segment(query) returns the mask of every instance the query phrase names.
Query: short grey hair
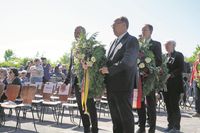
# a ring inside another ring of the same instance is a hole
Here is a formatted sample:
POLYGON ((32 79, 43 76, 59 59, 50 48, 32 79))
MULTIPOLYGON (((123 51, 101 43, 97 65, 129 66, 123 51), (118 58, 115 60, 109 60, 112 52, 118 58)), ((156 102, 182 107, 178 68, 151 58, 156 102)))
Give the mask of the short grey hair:
POLYGON ((128 30, 129 26, 129 22, 127 17, 123 16, 120 17, 116 19, 115 20, 114 22, 118 20, 119 20, 124 23, 125 23, 128 30))
POLYGON ((176 42, 174 40, 170 40, 168 41, 167 41, 165 45, 170 44, 172 44, 175 48, 176 46, 176 42))

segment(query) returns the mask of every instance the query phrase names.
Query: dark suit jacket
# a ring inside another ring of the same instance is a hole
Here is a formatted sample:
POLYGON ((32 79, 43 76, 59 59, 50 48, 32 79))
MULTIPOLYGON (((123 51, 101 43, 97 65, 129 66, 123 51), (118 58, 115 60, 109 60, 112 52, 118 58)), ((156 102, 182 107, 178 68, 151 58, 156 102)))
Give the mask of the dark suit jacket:
POLYGON ((126 33, 123 37, 119 42, 118 45, 121 45, 122 43, 122 47, 117 51, 112 60, 110 58, 112 57, 108 57, 107 60, 107 65, 109 72, 110 73, 106 75, 105 80, 107 91, 117 92, 124 91, 129 91, 134 88, 134 83, 136 83, 137 67, 137 62, 139 47, 138 42, 136 38, 126 33))
POLYGON ((71 52, 69 65, 69 67, 68 71, 67 76, 64 83, 67 84, 69 84, 69 82, 72 86, 77 85, 78 81, 78 79, 74 72, 74 67, 73 69, 74 65, 74 57, 72 53, 72 49, 71 52))
POLYGON ((173 92, 182 93, 183 91, 183 82, 182 75, 184 68, 184 57, 182 53, 175 51, 171 54, 171 58, 169 58, 167 65, 167 66, 169 70, 169 74, 171 74, 171 76, 168 80, 167 83, 167 87, 169 92, 173 92))
POLYGON ((150 46, 150 51, 151 49, 154 54, 155 58, 156 66, 160 66, 162 63, 162 56, 161 43, 157 41, 155 41, 151 39, 150 44, 152 44, 152 46, 150 46))

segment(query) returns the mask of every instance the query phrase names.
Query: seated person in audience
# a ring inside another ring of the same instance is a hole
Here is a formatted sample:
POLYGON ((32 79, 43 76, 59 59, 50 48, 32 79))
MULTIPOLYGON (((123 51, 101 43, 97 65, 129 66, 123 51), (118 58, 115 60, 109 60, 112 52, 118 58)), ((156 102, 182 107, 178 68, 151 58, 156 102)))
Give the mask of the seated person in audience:
POLYGON ((54 70, 53 77, 55 78, 56 82, 60 82, 64 81, 65 77, 66 76, 62 73, 60 68, 58 67, 60 66, 56 66, 54 70))
MULTIPOLYGON (((18 70, 15 68, 10 68, 10 69, 8 73, 8 80, 7 78, 8 84, 19 85, 21 86, 22 85, 21 82, 20 78, 18 77, 19 75, 18 70)), ((20 97, 20 96, 21 88, 17 98, 18 100, 20 97)))
MULTIPOLYGON (((0 68, 0 83, 6 84, 4 85, 6 86, 8 84, 7 79, 7 70, 4 68, 0 68)), ((6 96, 5 93, 3 93, 0 98, 0 102, 2 102, 8 98, 6 96)), ((4 90, 7 88, 5 86, 4 90)))
POLYGON ((8 80, 7 78, 8 84, 21 85, 21 81, 19 77, 18 78, 19 75, 18 70, 15 68, 10 68, 9 72, 8 73, 8 80))
POLYGON ((25 70, 24 70, 20 72, 20 79, 22 84, 26 83, 24 82, 29 82, 28 77, 25 75, 27 75, 27 71, 25 70))
MULTIPOLYGON (((6 86, 8 84, 6 79, 7 77, 7 70, 3 68, 0 68, 0 84, 4 84, 6 86)), ((3 118, 5 117, 3 117, 5 113, 4 114, 4 110, 0 105, 0 126, 4 120, 3 118)), ((4 92, 0 94, 0 103, 7 99, 7 98, 4 92)), ((4 87, 4 91, 6 88, 7 87, 4 87)))

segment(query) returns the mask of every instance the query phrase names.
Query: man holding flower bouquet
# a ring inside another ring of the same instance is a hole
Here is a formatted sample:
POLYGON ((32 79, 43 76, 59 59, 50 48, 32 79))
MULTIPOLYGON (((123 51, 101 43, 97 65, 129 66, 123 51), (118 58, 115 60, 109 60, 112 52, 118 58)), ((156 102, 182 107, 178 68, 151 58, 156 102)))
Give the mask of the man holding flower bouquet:
POLYGON ((142 83, 143 98, 140 109, 138 109, 139 123, 139 128, 137 131, 137 133, 145 133, 146 115, 146 104, 147 106, 147 111, 149 119, 149 124, 150 128, 149 129, 149 133, 155 133, 156 123, 156 105, 155 86, 151 86, 156 82, 153 78, 151 83, 146 82, 151 78, 157 76, 153 76, 151 75, 155 75, 154 72, 156 68, 157 67, 161 66, 162 62, 162 58, 161 43, 157 41, 152 40, 151 37, 153 30, 153 26, 149 24, 146 24, 142 29, 142 35, 141 35, 139 40, 140 46, 140 51, 138 64, 140 73, 140 76, 142 83), (145 61, 141 62, 141 61, 143 57, 145 61), (146 99, 146 103, 145 105, 145 101, 146 99))
POLYGON ((69 70, 68 75, 65 81, 65 84, 72 84, 72 88, 75 90, 75 94, 82 121, 84 129, 84 133, 98 133, 98 128, 97 111, 95 105, 94 97, 102 94, 104 88, 103 85, 103 76, 99 74, 99 77, 97 74, 99 71, 99 67, 101 67, 101 63, 105 61, 105 50, 102 45, 101 45, 95 40, 96 34, 91 36, 88 40, 86 37, 86 31, 84 27, 80 26, 79 26, 75 28, 75 30, 74 35, 76 40, 73 45, 71 53, 69 70), (90 125, 92 125, 92 127, 90 130, 90 125))

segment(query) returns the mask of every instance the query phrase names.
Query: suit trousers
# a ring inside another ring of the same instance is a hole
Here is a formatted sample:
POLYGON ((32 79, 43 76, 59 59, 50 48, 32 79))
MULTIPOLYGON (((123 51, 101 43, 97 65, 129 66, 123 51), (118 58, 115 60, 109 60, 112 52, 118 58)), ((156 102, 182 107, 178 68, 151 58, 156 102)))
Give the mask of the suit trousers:
POLYGON ((75 95, 77 100, 78 108, 80 112, 81 117, 84 129, 84 133, 89 133, 90 131, 90 125, 92 125, 92 133, 98 133, 98 126, 97 115, 97 111, 95 105, 96 104, 94 100, 94 98, 88 98, 87 101, 87 106, 89 114, 90 115, 84 114, 83 108, 82 110, 81 98, 81 94, 80 89, 76 84, 75 86, 75 95))
POLYGON ((155 91, 151 91, 150 94, 149 93, 146 97, 146 105, 145 103, 145 99, 142 101, 141 108, 137 110, 139 119, 139 127, 143 130, 145 130, 146 119, 147 119, 146 117, 148 113, 149 124, 150 128, 149 129, 149 133, 155 133, 156 125, 156 102, 155 91), (146 106, 147 108, 147 113, 146 110, 146 106))
POLYGON ((195 81, 195 89, 194 87, 195 91, 195 109, 197 113, 200 113, 200 89, 198 86, 197 88, 197 84, 195 81))
POLYGON ((163 92, 164 99, 166 106, 167 112, 168 128, 174 128, 178 130, 180 130, 180 125, 181 115, 179 106, 180 94, 179 92, 171 91, 168 89, 168 92, 163 92))
POLYGON ((113 126, 113 133, 134 133, 134 116, 132 112, 131 97, 132 92, 130 91, 111 92, 110 93, 107 89, 107 97, 110 110, 113 126))

